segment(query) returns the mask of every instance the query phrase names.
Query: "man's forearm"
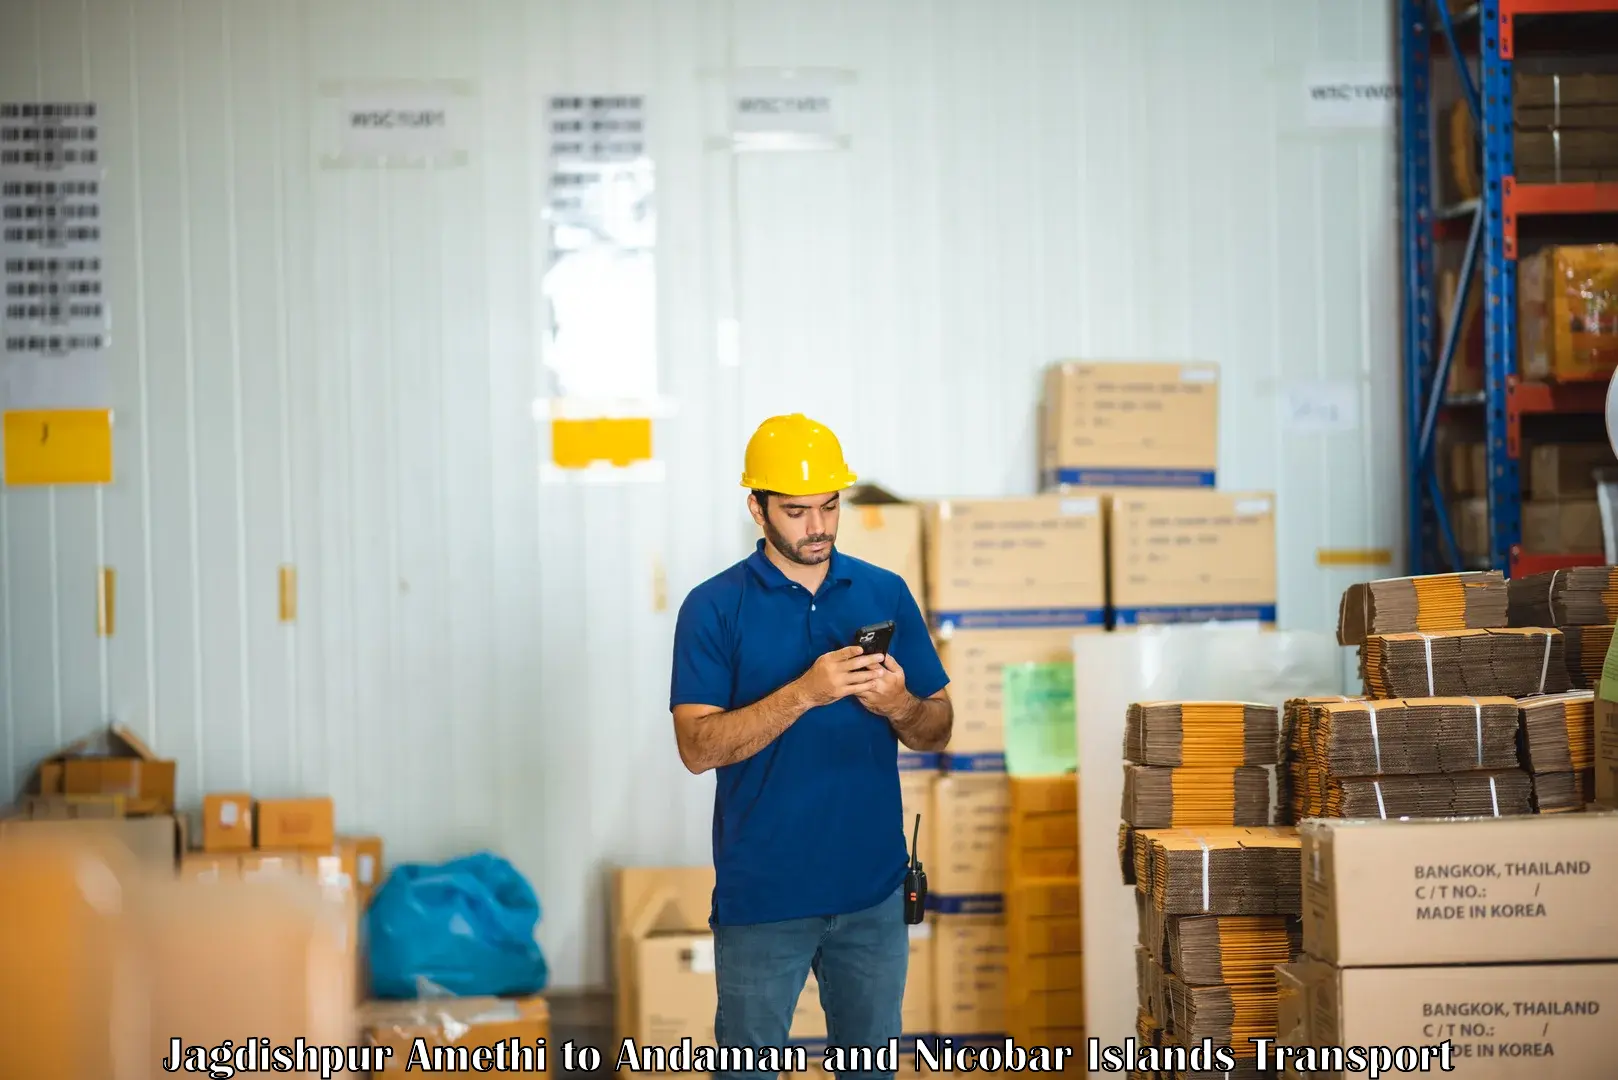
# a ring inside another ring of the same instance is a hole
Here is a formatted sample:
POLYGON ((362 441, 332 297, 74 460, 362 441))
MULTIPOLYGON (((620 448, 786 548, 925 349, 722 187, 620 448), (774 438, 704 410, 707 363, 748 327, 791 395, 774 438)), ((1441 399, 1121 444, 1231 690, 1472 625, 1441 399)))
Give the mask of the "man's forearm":
POLYGON ((699 773, 747 759, 769 744, 812 707, 795 680, 755 703, 738 709, 702 717, 690 726, 688 737, 682 741, 682 756, 691 772, 699 773))
POLYGON ((946 698, 913 698, 910 707, 890 719, 890 723, 899 739, 908 749, 918 752, 940 752, 948 743, 952 733, 953 719, 952 703, 946 698))

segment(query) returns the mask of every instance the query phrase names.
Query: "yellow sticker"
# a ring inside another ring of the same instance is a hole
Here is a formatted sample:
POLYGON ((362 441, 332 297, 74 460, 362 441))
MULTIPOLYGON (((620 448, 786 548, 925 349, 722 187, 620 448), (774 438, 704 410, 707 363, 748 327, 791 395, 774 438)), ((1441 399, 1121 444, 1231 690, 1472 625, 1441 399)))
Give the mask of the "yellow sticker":
POLYGON ((650 418, 600 418, 596 419, 552 419, 551 424, 553 464, 563 468, 584 468, 598 462, 605 462, 621 468, 652 457, 652 422, 650 418))
POLYGON ((1341 549, 1319 548, 1317 552, 1317 566, 1384 566, 1391 565, 1393 561, 1393 552, 1389 549, 1341 549))
POLYGON ((4 415, 3 434, 4 482, 9 486, 111 483, 113 478, 112 419, 110 410, 50 410, 9 412, 4 415))

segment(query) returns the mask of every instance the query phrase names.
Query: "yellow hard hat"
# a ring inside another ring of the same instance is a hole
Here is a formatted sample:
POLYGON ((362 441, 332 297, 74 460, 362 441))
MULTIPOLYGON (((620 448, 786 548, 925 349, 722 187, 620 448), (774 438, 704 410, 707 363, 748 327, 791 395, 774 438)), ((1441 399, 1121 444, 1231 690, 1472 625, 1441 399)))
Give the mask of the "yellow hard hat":
POLYGON ((762 423, 748 442, 741 485, 751 489, 798 496, 837 491, 851 486, 858 480, 845 463, 840 442, 831 430, 801 414, 770 417, 762 423))

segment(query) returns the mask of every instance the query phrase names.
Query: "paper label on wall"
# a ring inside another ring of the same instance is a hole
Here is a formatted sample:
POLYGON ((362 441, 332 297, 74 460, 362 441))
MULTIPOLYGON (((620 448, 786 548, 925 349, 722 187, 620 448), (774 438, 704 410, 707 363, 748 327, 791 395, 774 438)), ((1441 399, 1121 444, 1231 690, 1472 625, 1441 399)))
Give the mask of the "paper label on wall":
POLYGON ((732 80, 728 100, 729 130, 737 146, 788 149, 834 145, 843 134, 844 110, 842 82, 831 74, 784 71, 738 73, 732 80))
POLYGON ((103 272, 103 167, 99 149, 97 105, 83 102, 0 102, 0 408, 7 410, 98 409, 110 406, 110 381, 105 357, 110 321, 103 272))
POLYGON ((1304 76, 1304 118, 1307 126, 1321 128, 1381 128, 1395 125, 1400 90, 1395 75, 1386 65, 1369 65, 1316 67, 1309 69, 1304 76))
POLYGON ((422 168, 463 166, 468 162, 476 131, 476 98, 470 87, 456 82, 406 81, 344 84, 326 89, 330 108, 325 119, 327 141, 322 154, 322 165, 422 168))
POLYGON ((1293 384, 1285 389, 1281 399, 1283 425, 1290 431, 1313 434, 1348 432, 1358 430, 1360 390, 1356 381, 1337 380, 1293 384))

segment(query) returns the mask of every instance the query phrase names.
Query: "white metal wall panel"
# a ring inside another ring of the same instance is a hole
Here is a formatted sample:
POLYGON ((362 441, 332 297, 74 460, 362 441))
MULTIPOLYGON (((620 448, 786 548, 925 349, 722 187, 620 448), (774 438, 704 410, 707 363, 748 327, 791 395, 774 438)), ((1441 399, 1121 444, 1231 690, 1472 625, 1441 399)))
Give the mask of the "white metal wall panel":
POLYGON ((670 629, 684 593, 751 543, 736 484, 745 436, 766 413, 802 409, 835 425, 859 472, 913 496, 1031 491, 1038 368, 1063 357, 1216 359, 1223 367, 1221 483, 1279 492, 1283 623, 1324 627, 1351 572, 1318 569, 1315 549, 1395 544, 1399 455, 1393 135, 1315 137, 1297 130, 1301 73, 1312 60, 1386 61, 1392 40, 1377 4, 1021 1, 826 3, 809 0, 306 1, 271 5, 241 0, 0 1, 0 99, 94 99, 103 107, 118 481, 102 491, 7 490, 0 498, 5 795, 43 753, 113 717, 180 759, 183 800, 209 789, 333 793, 343 829, 381 831, 394 859, 439 858, 485 844, 508 855, 537 885, 556 985, 606 981, 603 869, 613 863, 705 860, 712 784, 678 765, 666 716, 670 629), (545 97, 556 90, 647 92, 658 168, 661 388, 679 410, 657 428, 664 483, 589 487, 543 485, 535 473, 547 446, 529 405, 539 392, 545 97), (472 165, 438 172, 320 170, 310 147, 322 79, 467 78, 482 101, 472 165), (717 71, 727 66, 832 66, 852 74, 849 152, 731 157, 707 147, 724 117, 717 71), (1362 389, 1362 429, 1325 437, 1282 432, 1275 397, 1292 380, 1349 379, 1362 389), (118 570, 116 634, 95 636, 96 574, 102 564, 118 570), (277 622, 277 567, 297 566, 301 608, 294 626, 277 622), (740 364, 723 364, 717 326, 740 321, 740 364))

